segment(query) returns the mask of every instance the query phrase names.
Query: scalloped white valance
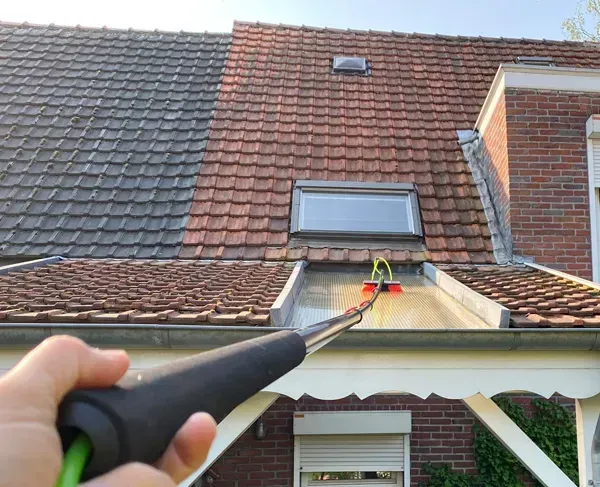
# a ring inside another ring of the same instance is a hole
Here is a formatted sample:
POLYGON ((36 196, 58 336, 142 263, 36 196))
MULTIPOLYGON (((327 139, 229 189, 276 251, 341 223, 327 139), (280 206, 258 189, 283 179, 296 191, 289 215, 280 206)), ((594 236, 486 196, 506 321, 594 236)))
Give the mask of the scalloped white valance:
POLYGON ((432 351, 424 352, 396 351, 384 352, 322 351, 310 356, 301 366, 265 389, 297 399, 305 394, 321 399, 339 399, 355 393, 360 399, 379 393, 409 393, 424 399, 433 394, 450 399, 463 399, 479 393, 488 398, 500 393, 516 391, 531 392, 547 398, 558 392, 567 397, 580 399, 590 397, 600 393, 600 353, 596 352, 524 351, 489 352, 477 351, 432 351))
MULTIPOLYGON (((547 398, 556 393, 575 399, 582 399, 600 394, 600 352, 588 351, 363 351, 322 350, 308 357, 302 365, 265 389, 297 399, 305 394, 320 399, 338 399, 354 394, 361 398, 381 393, 406 393, 425 398, 433 394, 450 399, 464 399, 479 393, 488 398, 500 393, 515 392, 531 392, 547 398)), ((197 353, 201 350, 148 350, 130 349, 131 373, 197 353)), ((14 365, 23 355, 25 351, 5 350, 0 352, 0 374, 14 365)))

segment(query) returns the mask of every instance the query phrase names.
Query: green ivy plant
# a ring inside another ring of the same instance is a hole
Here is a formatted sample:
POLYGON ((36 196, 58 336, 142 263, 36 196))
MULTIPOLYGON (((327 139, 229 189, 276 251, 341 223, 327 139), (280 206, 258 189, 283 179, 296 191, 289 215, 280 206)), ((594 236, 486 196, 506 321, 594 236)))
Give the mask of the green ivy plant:
POLYGON ((434 464, 426 463, 423 468, 425 473, 431 477, 427 484, 421 484, 421 486, 434 487, 483 487, 483 485, 477 477, 455 471, 454 472, 449 464, 434 464))
MULTIPOLYGON (((531 401, 535 412, 531 417, 527 416, 522 406, 514 403, 507 397, 497 397, 493 400, 556 464, 578 486, 577 440, 573 413, 565 407, 550 401, 538 399, 531 401)), ((515 457, 480 422, 474 424, 474 456, 479 475, 469 475, 453 471, 449 464, 424 464, 424 471, 431 479, 420 487, 524 487, 523 478, 529 474, 515 457)), ((541 487, 541 483, 535 480, 536 487, 541 487)))

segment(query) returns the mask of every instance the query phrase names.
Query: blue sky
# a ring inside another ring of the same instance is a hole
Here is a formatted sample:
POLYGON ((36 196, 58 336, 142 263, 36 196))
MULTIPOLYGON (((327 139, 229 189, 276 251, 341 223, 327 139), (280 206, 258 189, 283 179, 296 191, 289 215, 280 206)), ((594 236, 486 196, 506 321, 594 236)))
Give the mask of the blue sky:
POLYGON ((118 28, 129 28, 199 31, 230 31, 234 19, 289 24, 408 32, 558 39, 565 38, 561 25, 563 20, 574 14, 578 0, 339 0, 94 0, 23 0, 17 1, 1 0, 0 20, 13 22, 52 23, 65 25, 106 26, 118 28))

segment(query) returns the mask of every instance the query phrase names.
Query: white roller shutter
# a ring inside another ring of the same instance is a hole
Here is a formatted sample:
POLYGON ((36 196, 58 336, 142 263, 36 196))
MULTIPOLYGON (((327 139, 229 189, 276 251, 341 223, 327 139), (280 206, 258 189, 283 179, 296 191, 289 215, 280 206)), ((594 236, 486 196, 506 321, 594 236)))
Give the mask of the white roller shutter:
POLYGON ((591 162, 593 165, 593 170, 592 174, 593 174, 594 185, 596 188, 600 188, 600 139, 590 139, 591 145, 592 145, 591 150, 593 161, 591 162))
POLYGON ((385 435, 381 434, 373 435, 362 434, 360 435, 304 435, 296 436, 296 447, 298 451, 299 468, 300 472, 365 471, 404 471, 404 452, 405 435, 398 434, 392 435, 385 435))
POLYGON ((592 266, 593 280, 600 283, 600 202, 599 198, 600 184, 600 115, 593 115, 586 121, 587 148, 589 192, 590 216, 590 224, 592 259, 592 266))

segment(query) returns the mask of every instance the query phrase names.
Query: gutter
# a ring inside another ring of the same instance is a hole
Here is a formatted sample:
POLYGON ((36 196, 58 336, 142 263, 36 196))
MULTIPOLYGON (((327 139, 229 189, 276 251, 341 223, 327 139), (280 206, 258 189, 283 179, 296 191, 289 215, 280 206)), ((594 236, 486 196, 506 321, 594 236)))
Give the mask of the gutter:
MULTIPOLYGON (((361 329, 349 330, 324 347, 331 350, 429 350, 559 350, 600 351, 600 329, 561 329, 545 328, 539 329, 415 330, 361 329)), ((106 347, 156 349, 211 349, 270 334, 282 330, 276 327, 235 327, 192 325, 148 324, 93 324, 55 323, 49 324, 15 323, 0 325, 0 349, 31 348, 52 335, 66 334, 78 337, 94 346, 106 347)))

